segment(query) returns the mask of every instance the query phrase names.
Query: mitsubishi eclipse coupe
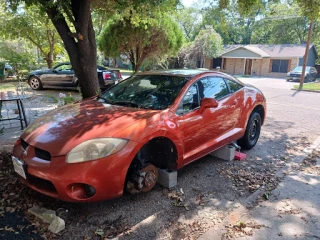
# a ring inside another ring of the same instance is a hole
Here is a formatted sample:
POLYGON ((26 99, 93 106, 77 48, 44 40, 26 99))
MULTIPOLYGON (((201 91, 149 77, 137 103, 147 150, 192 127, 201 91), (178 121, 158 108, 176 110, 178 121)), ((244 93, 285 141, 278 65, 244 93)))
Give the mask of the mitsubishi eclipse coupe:
POLYGON ((243 148, 250 149, 256 145, 266 114, 266 100, 261 91, 250 85, 246 85, 226 74, 207 70, 167 70, 140 73, 121 82, 95 97, 61 107, 41 117, 26 129, 14 146, 12 159, 15 170, 25 184, 43 194, 66 201, 79 202, 88 202, 105 200, 121 196, 125 191, 131 193, 150 191, 157 183, 158 169, 164 169, 168 171, 175 171, 219 148, 235 141, 243 148))

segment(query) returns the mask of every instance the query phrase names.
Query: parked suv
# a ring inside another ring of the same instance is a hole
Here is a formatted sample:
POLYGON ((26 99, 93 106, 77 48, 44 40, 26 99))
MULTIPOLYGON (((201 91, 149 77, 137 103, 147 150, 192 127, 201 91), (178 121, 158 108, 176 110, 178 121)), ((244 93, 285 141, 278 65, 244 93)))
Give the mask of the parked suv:
MULTIPOLYGON (((302 66, 297 66, 295 69, 287 73, 286 81, 300 81, 300 79, 302 72, 302 66)), ((314 67, 308 66, 307 65, 305 73, 305 77, 304 82, 306 82, 315 81, 317 77, 317 71, 314 67)))

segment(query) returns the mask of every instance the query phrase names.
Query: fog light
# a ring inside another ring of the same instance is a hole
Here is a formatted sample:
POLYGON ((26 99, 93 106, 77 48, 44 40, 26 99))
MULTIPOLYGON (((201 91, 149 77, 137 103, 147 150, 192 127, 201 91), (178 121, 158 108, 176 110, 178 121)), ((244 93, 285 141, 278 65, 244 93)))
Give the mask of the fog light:
POLYGON ((90 186, 91 185, 84 184, 85 191, 87 196, 89 197, 93 197, 91 196, 95 195, 96 191, 94 187, 90 186))

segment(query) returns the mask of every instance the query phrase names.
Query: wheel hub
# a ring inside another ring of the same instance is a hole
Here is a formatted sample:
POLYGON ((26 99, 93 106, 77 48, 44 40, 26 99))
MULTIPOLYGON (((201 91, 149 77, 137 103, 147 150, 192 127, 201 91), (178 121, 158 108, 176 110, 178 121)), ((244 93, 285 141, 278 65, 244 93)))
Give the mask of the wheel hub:
POLYGON ((141 169, 136 171, 128 182, 126 188, 129 193, 146 192, 150 191, 155 185, 157 181, 158 177, 158 171, 157 167, 151 164, 149 164, 142 167, 141 168, 141 169))
POLYGON ((155 185, 157 181, 158 175, 158 170, 154 165, 150 164, 149 164, 140 171, 143 176, 143 186, 141 189, 141 191, 146 192, 152 189, 155 185))

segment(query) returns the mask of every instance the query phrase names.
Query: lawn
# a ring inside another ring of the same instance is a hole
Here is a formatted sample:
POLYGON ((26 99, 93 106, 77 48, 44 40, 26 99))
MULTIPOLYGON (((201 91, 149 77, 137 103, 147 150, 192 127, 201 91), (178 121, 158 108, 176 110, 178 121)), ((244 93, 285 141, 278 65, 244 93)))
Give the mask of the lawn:
MULTIPOLYGON (((316 91, 320 91, 320 82, 314 82, 312 83, 304 83, 303 86, 302 90, 316 91)), ((299 87, 299 85, 294 85, 294 89, 298 89, 299 87)))

